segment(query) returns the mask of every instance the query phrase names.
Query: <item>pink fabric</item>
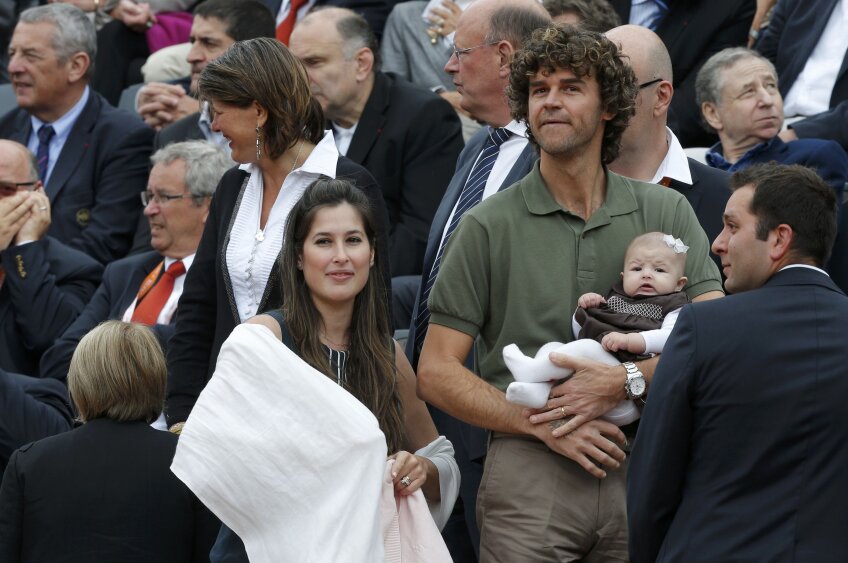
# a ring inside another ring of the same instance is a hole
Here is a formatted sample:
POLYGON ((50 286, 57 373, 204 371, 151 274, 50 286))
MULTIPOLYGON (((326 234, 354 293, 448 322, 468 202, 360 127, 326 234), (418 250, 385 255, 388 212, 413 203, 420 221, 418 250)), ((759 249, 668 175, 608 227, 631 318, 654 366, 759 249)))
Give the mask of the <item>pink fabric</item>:
POLYGON ((187 12, 165 12, 156 14, 156 23, 146 31, 146 39, 150 53, 154 53, 160 49, 173 45, 188 42, 193 18, 191 14, 187 12))
POLYGON ((387 460, 380 502, 385 552, 385 562, 390 563, 451 563, 452 559, 431 514, 421 489, 408 496, 395 496, 392 474, 393 460, 387 460))

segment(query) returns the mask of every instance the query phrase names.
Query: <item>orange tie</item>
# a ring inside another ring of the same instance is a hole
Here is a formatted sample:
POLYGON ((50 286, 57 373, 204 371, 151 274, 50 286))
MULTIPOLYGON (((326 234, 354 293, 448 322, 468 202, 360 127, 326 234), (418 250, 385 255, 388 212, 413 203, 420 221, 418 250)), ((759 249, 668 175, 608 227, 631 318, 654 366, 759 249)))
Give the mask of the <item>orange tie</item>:
POLYGON ((300 8, 307 3, 308 0, 291 0, 289 10, 286 18, 276 27, 276 38, 285 45, 288 45, 290 36, 297 18, 297 13, 300 8))
POLYGON ((147 325, 155 325, 162 310, 170 297, 173 290, 176 278, 184 274, 186 270, 182 261, 178 260, 172 264, 162 275, 152 288, 141 298, 134 311, 132 317, 133 322, 141 323, 147 325))

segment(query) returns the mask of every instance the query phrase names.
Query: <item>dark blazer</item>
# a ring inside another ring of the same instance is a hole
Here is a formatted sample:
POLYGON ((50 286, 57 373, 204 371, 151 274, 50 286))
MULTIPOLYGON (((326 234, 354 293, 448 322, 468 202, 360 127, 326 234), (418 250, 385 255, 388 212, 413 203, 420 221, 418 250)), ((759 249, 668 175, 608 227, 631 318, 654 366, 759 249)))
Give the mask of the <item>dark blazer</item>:
MULTIPOLYGON (((48 234, 88 254, 104 264, 126 255, 131 246, 138 218, 142 210, 139 194, 146 189, 153 130, 146 126, 137 115, 112 107, 98 94, 91 89, 89 98, 82 112, 76 121, 55 165, 46 188, 51 204, 52 222, 48 234)), ((27 111, 18 107, 0 118, 0 138, 14 140, 26 146, 31 133, 31 118, 27 111)))
MULTIPOLYGON (((778 73, 780 93, 785 97, 797 79, 817 44, 839 0, 779 0, 775 7, 768 25, 755 48, 773 62, 778 73)), ((791 125, 800 138, 821 138, 835 140, 848 150, 848 69, 848 51, 843 57, 830 98, 830 110, 811 119, 797 122, 791 125), (845 102, 840 109, 835 109, 845 102)))
POLYGON ((209 552, 221 524, 169 469, 177 444, 177 435, 152 429, 144 422, 121 423, 107 419, 96 419, 75 430, 26 445, 12 455, 0 488, 0 558, 4 562, 41 562, 88 563, 92 561, 183 563, 208 561, 209 552))
POLYGON ((2 338, 0 349, 0 369, 16 373, 32 375, 37 374, 41 355, 78 316, 97 287, 103 271, 102 265, 86 254, 68 247, 48 236, 44 239, 19 246, 11 246, 0 253, 0 263, 5 271, 5 280, 0 289, 0 331, 2 338))
POLYGON ((463 147, 461 124, 457 115, 449 103, 434 93, 415 86, 396 75, 377 72, 372 91, 357 125, 346 156, 367 169, 374 177, 381 189, 389 213, 390 229, 390 259, 392 276, 420 274, 431 223, 451 178, 456 161, 463 147))
MULTIPOLYGON (((169 426, 186 420, 200 393, 213 373, 219 349, 230 333, 241 321, 236 309, 226 261, 226 249, 233 221, 249 176, 246 172, 235 167, 223 175, 212 200, 205 228, 192 265, 187 275, 179 306, 181 313, 177 320, 175 333, 169 344, 167 357, 169 371, 166 415, 169 426)), ((377 249, 381 256, 388 256, 388 219, 381 193, 372 176, 363 168, 344 157, 339 157, 336 177, 348 179, 365 192, 372 202, 378 228, 377 249)), ((279 268, 273 268, 257 311, 262 312, 279 308, 282 304, 282 293, 279 268)), ((386 287, 390 287, 389 265, 383 262, 386 287)))
MULTIPOLYGON (((756 0, 669 0, 670 11, 655 30, 668 49, 672 62, 675 93, 672 100, 669 124, 684 147, 709 146, 715 142, 715 135, 706 131, 701 124, 700 110, 695 103, 695 80, 698 70, 709 57, 727 47, 746 45, 750 27, 756 7, 756 0)), ((612 4, 624 23, 630 20, 631 0, 610 0, 612 4)))
MULTIPOLYGON (((78 317, 44 354, 41 361, 40 375, 65 381, 72 356, 81 338, 102 322, 111 319, 121 319, 126 310, 136 297, 142 283, 147 276, 164 258, 156 252, 151 251, 146 253, 127 257, 112 263, 107 266, 103 275, 103 281, 78 317)), ((165 345, 173 333, 173 325, 157 325, 151 327, 159 338, 165 350, 165 345)))
MULTIPOLYGON (((729 183, 730 174, 721 170, 712 168, 689 157, 688 161, 693 184, 689 185, 672 179, 669 186, 684 195, 694 211, 702 228, 705 232, 711 244, 723 228, 723 216, 726 204, 731 194, 729 183)), ((711 256, 721 271, 721 263, 719 257, 710 252, 711 256)))
POLYGON ((848 497, 848 450, 846 446, 848 380, 845 376, 848 354, 845 339, 848 299, 828 277, 810 269, 794 268, 776 273, 762 288, 683 308, 654 375, 630 460, 627 498, 631 560, 635 563, 660 562, 842 562, 848 552, 846 501, 848 497))
POLYGON ((200 116, 200 112, 196 112, 178 120, 157 132, 154 138, 153 147, 154 152, 172 143, 193 140, 205 140, 206 138, 198 123, 200 116))

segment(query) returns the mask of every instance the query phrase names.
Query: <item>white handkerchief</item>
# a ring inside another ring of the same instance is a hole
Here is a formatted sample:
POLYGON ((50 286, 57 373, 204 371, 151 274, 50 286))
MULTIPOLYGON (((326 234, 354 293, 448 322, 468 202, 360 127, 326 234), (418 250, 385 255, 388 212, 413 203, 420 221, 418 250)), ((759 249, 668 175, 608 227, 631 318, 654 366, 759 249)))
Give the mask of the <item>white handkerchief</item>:
POLYGON ((243 539, 251 563, 290 561, 372 563, 384 560, 379 501, 387 450, 385 439, 373 414, 353 396, 291 352, 266 328, 259 325, 238 325, 222 347, 214 375, 200 396, 183 430, 171 470, 227 525, 243 539))

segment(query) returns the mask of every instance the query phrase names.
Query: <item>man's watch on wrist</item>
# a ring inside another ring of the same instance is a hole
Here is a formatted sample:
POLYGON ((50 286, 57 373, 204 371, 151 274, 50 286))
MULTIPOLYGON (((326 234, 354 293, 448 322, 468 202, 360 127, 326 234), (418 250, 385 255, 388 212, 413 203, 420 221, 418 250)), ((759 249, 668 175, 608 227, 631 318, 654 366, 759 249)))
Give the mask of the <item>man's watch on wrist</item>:
POLYGON ((632 362, 623 362, 621 365, 625 368, 627 377, 624 388, 627 398, 630 400, 638 399, 644 396, 647 386, 645 377, 639 368, 632 362))

